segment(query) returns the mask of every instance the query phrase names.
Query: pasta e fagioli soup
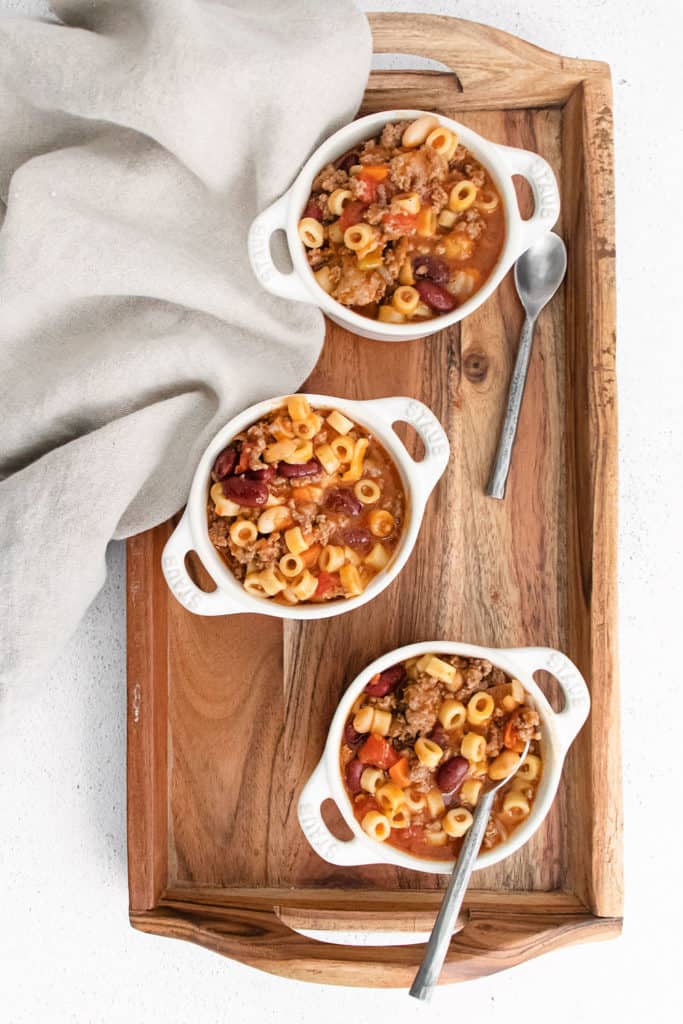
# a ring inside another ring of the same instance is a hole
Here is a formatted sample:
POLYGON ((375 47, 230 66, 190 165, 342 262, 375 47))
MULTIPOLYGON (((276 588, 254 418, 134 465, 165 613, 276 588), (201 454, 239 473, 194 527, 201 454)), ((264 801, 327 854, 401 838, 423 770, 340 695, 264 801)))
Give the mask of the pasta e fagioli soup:
POLYGON ((519 681, 485 659, 433 652, 400 662, 372 677, 354 703, 345 724, 340 751, 340 766, 345 790, 361 829, 371 838, 422 858, 452 861, 458 853, 480 795, 487 782, 504 779, 517 764, 527 739, 531 741, 529 751, 513 779, 497 794, 481 848, 488 851, 503 843, 530 814, 542 775, 540 719, 519 681))

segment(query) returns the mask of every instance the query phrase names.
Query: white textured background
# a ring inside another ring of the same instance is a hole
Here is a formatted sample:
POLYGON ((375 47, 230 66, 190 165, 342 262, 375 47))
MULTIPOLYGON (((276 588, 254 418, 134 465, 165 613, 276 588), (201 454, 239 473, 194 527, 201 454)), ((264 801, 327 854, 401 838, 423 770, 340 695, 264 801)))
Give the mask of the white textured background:
MULTIPOLYGON (((675 838, 681 833, 680 812, 668 809, 677 792, 673 751, 680 747, 681 660, 675 657, 683 609, 681 519, 683 450, 682 259, 683 124, 680 87, 683 10, 680 0, 515 0, 444 0, 432 3, 367 0, 366 10, 420 10, 468 18, 497 26, 563 55, 608 60, 613 72, 616 130, 618 290, 619 310, 618 365, 621 431, 620 632, 626 815, 626 924, 621 940, 560 951, 497 976, 438 992, 433 1009, 452 1020, 487 1021, 550 1018, 557 1022, 668 1019, 680 986, 681 872, 675 838)), ((119 543, 109 549, 109 581, 60 661, 0 721, 0 1021, 7 1024, 55 1022, 238 1022, 388 1020, 401 1024, 427 1012, 401 992, 376 992, 308 986, 269 977, 182 942, 141 935, 128 927, 126 884, 124 550, 119 543)), ((47 13, 41 0, 0 0, 0 13, 47 13)))

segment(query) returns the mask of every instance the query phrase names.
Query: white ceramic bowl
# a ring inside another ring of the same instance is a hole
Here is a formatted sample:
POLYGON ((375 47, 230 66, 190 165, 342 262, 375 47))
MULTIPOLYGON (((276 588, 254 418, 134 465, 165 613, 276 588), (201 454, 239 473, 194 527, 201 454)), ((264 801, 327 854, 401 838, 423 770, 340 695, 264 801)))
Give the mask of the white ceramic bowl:
POLYGON ((401 538, 388 566, 375 576, 361 595, 344 600, 288 606, 248 594, 223 561, 209 539, 206 507, 210 475, 216 457, 236 435, 275 409, 285 404, 286 396, 276 397, 252 406, 226 424, 212 440, 201 459, 194 475, 185 513, 163 550, 162 567, 167 582, 176 599, 189 611, 202 615, 224 615, 245 612, 265 614, 286 619, 322 619, 348 612, 374 598, 394 579, 408 559, 417 538, 427 500, 447 464, 450 450, 446 434, 430 409, 416 399, 401 397, 356 401, 321 395, 306 395, 313 408, 335 408, 374 434, 392 458, 399 472, 406 498, 406 518, 401 538), (412 424, 424 444, 425 456, 420 462, 414 461, 391 426, 400 420, 412 424), (185 568, 185 555, 192 550, 196 552, 216 585, 216 591, 207 594, 195 585, 185 568))
POLYGON ((453 861, 436 861, 418 857, 370 838, 364 833, 353 813, 340 770, 340 750, 344 726, 353 704, 372 676, 404 660, 430 652, 484 658, 521 681, 541 719, 543 768, 541 781, 528 818, 515 829, 509 839, 478 857, 475 870, 492 866, 520 848, 540 826, 547 814, 556 793, 566 753, 588 715, 590 704, 588 688, 576 666, 561 652, 548 648, 491 649, 447 641, 433 641, 413 644, 388 652, 365 668, 349 686, 337 708, 330 727, 323 755, 301 794, 298 805, 299 822, 310 844, 321 857, 331 863, 344 866, 385 863, 430 873, 450 873, 453 861), (337 839, 328 829, 321 815, 321 805, 328 798, 333 798, 354 836, 348 842, 337 839), (559 713, 554 712, 532 677, 540 669, 548 671, 558 680, 564 696, 564 709, 559 713))
POLYGON ((368 115, 349 124, 332 135, 308 159, 290 189, 257 217, 251 225, 248 241, 249 256, 254 272, 264 288, 276 296, 316 304, 334 321, 359 335, 375 340, 406 341, 431 335, 461 320, 485 302, 520 255, 555 224, 560 210, 559 190, 553 170, 545 160, 535 153, 494 143, 452 119, 439 115, 440 123, 456 132, 460 140, 486 168, 496 184, 504 205, 506 234, 499 261, 487 281, 470 299, 453 312, 418 323, 393 324, 373 320, 356 313, 336 301, 319 286, 309 266, 304 248, 298 236, 297 226, 310 193, 313 180, 322 168, 355 146, 376 135, 387 122, 414 119, 428 112, 417 110, 391 110, 368 115), (270 249, 271 236, 278 229, 285 230, 293 267, 292 273, 284 273, 275 266, 270 249), (535 204, 534 214, 527 220, 521 219, 512 178, 516 174, 524 176, 531 186, 535 204))

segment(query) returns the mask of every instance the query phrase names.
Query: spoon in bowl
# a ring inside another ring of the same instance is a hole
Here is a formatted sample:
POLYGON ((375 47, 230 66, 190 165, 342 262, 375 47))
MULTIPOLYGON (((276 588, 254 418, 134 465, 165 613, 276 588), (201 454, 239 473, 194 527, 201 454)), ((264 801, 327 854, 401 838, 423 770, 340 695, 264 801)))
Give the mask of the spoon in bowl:
POLYGON ((486 491, 488 496, 500 499, 504 497, 531 353, 535 323, 540 312, 555 294, 565 276, 567 264, 566 249, 561 237, 549 231, 520 256, 515 265, 514 276, 517 292, 527 316, 522 328, 516 360, 509 388, 507 408, 493 468, 486 491))
POLYGON ((472 825, 466 834, 426 948, 424 957, 409 992, 414 998, 425 1001, 429 1000, 438 981, 473 868, 482 843, 496 793, 512 779, 525 759, 531 743, 527 739, 525 746, 511 772, 504 778, 482 791, 474 812, 472 825))

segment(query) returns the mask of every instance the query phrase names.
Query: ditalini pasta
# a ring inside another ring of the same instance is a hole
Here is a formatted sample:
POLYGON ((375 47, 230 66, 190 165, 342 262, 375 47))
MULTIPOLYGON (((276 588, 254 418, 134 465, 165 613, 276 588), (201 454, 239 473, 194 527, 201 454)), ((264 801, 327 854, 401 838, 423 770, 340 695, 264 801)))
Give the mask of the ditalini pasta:
POLYGON ((368 317, 392 323, 426 320, 449 312, 466 302, 487 280, 499 260, 505 233, 505 218, 500 195, 487 170, 434 115, 426 115, 412 121, 386 123, 381 133, 323 168, 316 177, 299 223, 299 236, 318 284, 335 300, 368 317))
POLYGON ((345 726, 340 753, 340 771, 357 820, 367 835, 417 856, 446 861, 455 858, 473 819, 472 812, 485 785, 504 778, 517 763, 528 738, 530 749, 513 780, 497 794, 482 846, 487 850, 504 841, 530 813, 542 774, 540 717, 528 701, 521 683, 484 659, 430 653, 396 665, 373 677, 354 705, 345 726))
POLYGON ((207 506, 209 539, 248 594, 290 605, 350 598, 361 594, 375 575, 390 563, 402 533, 405 519, 405 498, 397 469, 385 449, 373 435, 335 409, 312 409, 305 395, 293 395, 286 403, 233 439, 214 462, 207 506))

